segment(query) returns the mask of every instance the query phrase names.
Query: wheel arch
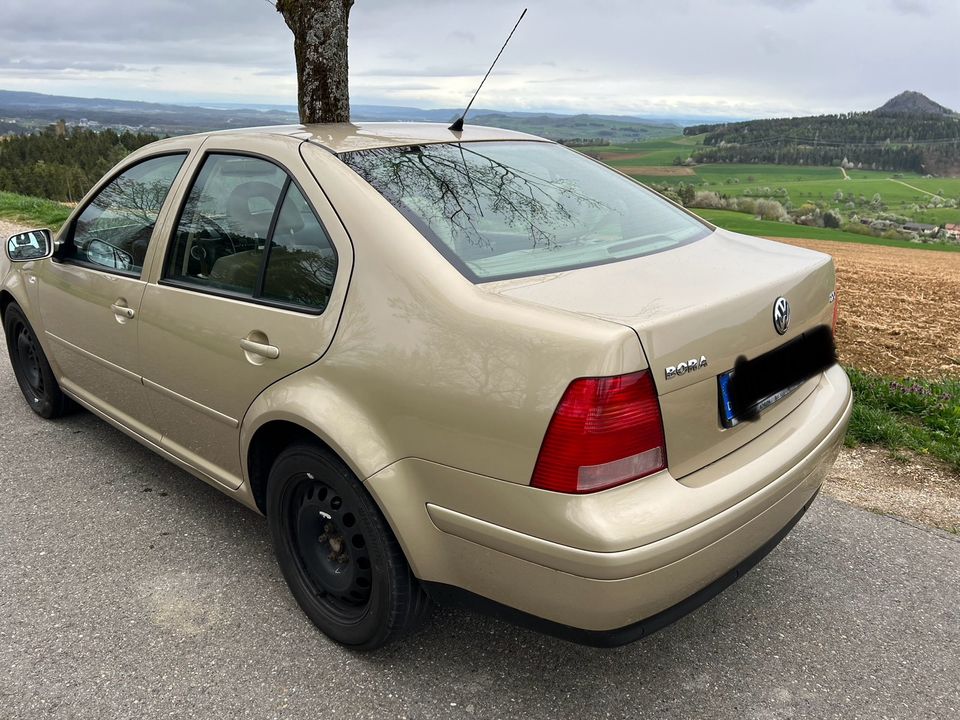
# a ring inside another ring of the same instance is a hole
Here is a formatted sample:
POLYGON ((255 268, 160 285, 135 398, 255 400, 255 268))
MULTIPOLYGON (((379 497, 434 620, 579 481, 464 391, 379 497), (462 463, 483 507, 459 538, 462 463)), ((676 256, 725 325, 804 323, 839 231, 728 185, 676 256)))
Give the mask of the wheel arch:
POLYGON ((262 514, 266 515, 266 494, 270 470, 276 458, 286 447, 299 442, 307 442, 320 444, 328 450, 334 452, 320 437, 306 428, 288 420, 272 420, 261 425, 253 434, 248 445, 246 455, 246 468, 252 497, 256 507, 262 514))
POLYGON ((50 339, 46 336, 43 320, 39 310, 37 291, 38 284, 26 285, 19 274, 10 273, 0 288, 0 328, 5 324, 9 307, 14 304, 19 307, 42 349, 57 381, 61 380, 62 372, 50 345, 50 339))
POLYGON ((266 515, 266 490, 270 469, 276 456, 291 443, 306 441, 318 444, 340 459, 354 474, 361 483, 393 460, 373 420, 341 394, 328 387, 325 391, 317 387, 316 378, 310 383, 289 382, 295 379, 295 375, 265 390, 247 412, 241 427, 241 442, 243 465, 252 500, 259 511, 266 515))
POLYGON ((0 322, 5 322, 7 310, 11 304, 17 304, 37 334, 43 345, 42 334, 42 324, 36 304, 38 283, 28 284, 20 272, 12 270, 7 273, 6 278, 0 277, 0 322))
POLYGON ((6 322, 5 321, 7 307, 12 303, 17 301, 12 294, 7 289, 0 289, 0 323, 6 322))

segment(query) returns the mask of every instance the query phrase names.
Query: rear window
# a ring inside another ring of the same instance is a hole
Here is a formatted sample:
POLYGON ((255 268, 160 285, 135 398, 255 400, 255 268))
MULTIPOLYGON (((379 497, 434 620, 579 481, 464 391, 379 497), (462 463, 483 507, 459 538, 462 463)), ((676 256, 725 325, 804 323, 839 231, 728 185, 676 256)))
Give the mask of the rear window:
POLYGON ((614 262, 666 250, 701 239, 710 233, 708 227, 637 183, 565 147, 550 143, 530 142, 482 142, 381 148, 341 154, 341 158, 402 212, 449 261, 474 283, 528 276, 614 262))

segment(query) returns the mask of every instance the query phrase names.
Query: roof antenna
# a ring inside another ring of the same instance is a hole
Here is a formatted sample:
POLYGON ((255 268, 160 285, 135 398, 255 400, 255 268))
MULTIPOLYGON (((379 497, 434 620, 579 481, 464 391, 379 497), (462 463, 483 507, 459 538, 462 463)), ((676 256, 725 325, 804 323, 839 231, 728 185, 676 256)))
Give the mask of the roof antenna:
POLYGON ((528 9, 524 9, 520 17, 508 36, 503 46, 491 65, 466 108, 458 119, 456 119, 448 129, 455 132, 462 132, 466 115, 472 105, 484 83, 498 60, 503 51, 506 47, 526 13, 528 9))

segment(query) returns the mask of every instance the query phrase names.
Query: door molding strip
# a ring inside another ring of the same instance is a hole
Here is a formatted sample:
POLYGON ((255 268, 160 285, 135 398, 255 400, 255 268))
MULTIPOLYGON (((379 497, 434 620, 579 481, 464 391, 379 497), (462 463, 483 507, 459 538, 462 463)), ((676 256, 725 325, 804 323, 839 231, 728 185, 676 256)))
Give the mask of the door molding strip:
POLYGON ((137 382, 141 382, 141 376, 133 372, 113 363, 74 344, 48 331, 45 331, 46 336, 88 359, 93 361, 111 370, 120 374, 126 378, 137 382))
POLYGON ((211 418, 234 428, 239 427, 239 421, 231 417, 182 395, 168 388, 146 378, 142 378, 143 385, 147 387, 211 418))

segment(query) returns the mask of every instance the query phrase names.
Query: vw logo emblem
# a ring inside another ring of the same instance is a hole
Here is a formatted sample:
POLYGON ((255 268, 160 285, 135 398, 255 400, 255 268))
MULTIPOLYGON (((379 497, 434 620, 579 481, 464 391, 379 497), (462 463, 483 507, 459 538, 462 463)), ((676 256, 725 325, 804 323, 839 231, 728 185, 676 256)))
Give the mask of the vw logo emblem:
POLYGON ((773 323, 778 334, 782 335, 786 333, 788 329, 790 321, 790 306, 788 301, 783 297, 778 297, 773 306, 773 323))

